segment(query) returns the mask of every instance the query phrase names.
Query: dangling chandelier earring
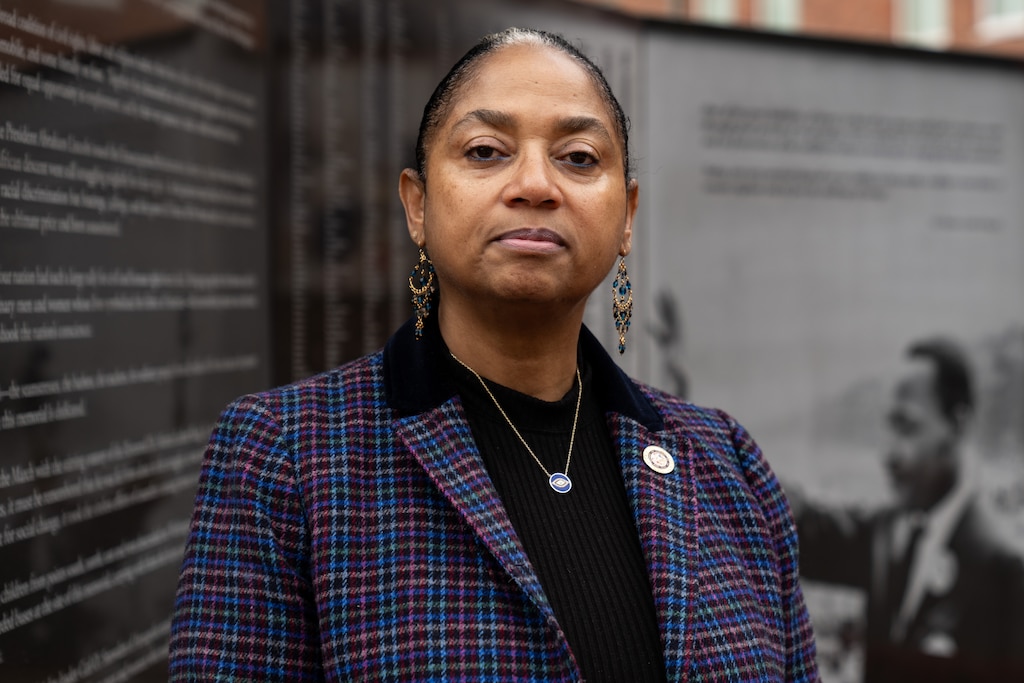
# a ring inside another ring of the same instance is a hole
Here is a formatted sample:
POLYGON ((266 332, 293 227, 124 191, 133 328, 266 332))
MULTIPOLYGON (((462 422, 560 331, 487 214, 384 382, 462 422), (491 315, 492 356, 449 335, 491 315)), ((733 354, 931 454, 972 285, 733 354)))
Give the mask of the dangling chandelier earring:
POLYGON ((414 311, 417 319, 415 327, 415 337, 417 341, 422 338, 424 329, 424 321, 429 315, 433 306, 433 295, 436 290, 434 282, 435 272, 433 265, 422 246, 419 250, 419 260, 414 266, 409 277, 409 287, 412 293, 412 302, 414 306, 414 311))
POLYGON ((633 297, 624 258, 622 257, 618 266, 618 270, 613 285, 613 315, 615 323, 615 327, 619 337, 618 352, 623 355, 626 347, 626 334, 629 328, 632 313, 633 297))

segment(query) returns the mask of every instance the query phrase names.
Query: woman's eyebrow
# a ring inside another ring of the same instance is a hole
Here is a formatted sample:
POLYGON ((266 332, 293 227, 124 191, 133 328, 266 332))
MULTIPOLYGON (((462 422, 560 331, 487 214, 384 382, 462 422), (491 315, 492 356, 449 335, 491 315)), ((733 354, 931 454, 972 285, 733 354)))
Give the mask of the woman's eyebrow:
MULTIPOLYGON (((467 113, 452 126, 449 137, 456 135, 461 129, 474 123, 481 123, 502 130, 509 130, 515 128, 518 120, 511 114, 503 111, 487 109, 476 109, 467 113)), ((600 119, 590 116, 580 115, 561 118, 555 122, 554 129, 558 134, 563 135, 585 132, 589 132, 598 136, 611 143, 612 137, 608 129, 600 119)))
POLYGON ((562 134, 570 134, 582 132, 589 132, 603 138, 611 144, 613 138, 607 128, 601 120, 597 118, 589 116, 571 116, 559 120, 556 125, 558 132, 562 134))
POLYGON ((515 118, 509 113, 496 110, 484 109, 476 109, 467 113, 452 126, 449 137, 456 135, 461 129, 474 123, 480 123, 500 129, 505 130, 512 129, 515 125, 515 118))

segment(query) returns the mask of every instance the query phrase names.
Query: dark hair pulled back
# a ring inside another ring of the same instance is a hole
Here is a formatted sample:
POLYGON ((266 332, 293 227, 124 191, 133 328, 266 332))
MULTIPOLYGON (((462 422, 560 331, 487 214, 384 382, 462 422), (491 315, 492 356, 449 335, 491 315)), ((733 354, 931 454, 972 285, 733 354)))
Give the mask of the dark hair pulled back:
POLYGON ((421 179, 426 177, 427 147, 434 133, 450 112, 453 103, 460 91, 477 74, 482 58, 504 47, 516 45, 538 45, 554 48, 576 61, 589 75, 609 109, 622 145, 624 171, 627 181, 631 174, 628 135, 629 121, 600 68, 576 47, 560 35, 537 29, 513 27, 484 37, 458 60, 437 86, 425 106, 421 120, 416 145, 416 169, 421 179))

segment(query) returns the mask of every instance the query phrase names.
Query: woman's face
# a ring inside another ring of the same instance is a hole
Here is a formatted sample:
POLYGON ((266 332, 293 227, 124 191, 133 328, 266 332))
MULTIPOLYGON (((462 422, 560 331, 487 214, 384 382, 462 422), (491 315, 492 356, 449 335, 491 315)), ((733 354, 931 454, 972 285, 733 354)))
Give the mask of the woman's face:
POLYGON ((622 144, 606 104, 583 67, 554 48, 532 45, 514 45, 482 58, 478 72, 457 94, 446 119, 437 127, 428 144, 425 187, 411 170, 404 172, 400 188, 412 240, 428 249, 440 281, 443 305, 493 306, 497 302, 582 304, 609 271, 618 254, 629 253, 637 196, 636 182, 624 183, 622 144))

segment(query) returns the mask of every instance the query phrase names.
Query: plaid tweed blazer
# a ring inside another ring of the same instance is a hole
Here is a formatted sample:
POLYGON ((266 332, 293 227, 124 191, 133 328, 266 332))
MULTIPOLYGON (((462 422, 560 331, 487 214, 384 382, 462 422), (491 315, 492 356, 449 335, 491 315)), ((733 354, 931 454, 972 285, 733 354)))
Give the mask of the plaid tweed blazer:
MULTIPOLYGON (((176 600, 170 654, 172 681, 581 681, 574 657, 482 463, 459 399, 444 376, 443 344, 434 324, 420 343, 407 323, 379 352, 291 386, 241 398, 225 410, 206 451, 176 600)), ((584 328, 580 345, 591 366, 634 514, 656 604, 669 681, 818 681, 812 632, 798 580, 796 537, 787 501, 757 446, 742 428, 721 412, 699 408, 628 379, 584 328), (640 456, 653 443, 672 453, 678 466, 669 476, 651 471, 640 456)))

